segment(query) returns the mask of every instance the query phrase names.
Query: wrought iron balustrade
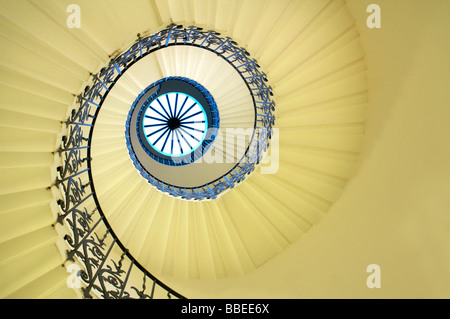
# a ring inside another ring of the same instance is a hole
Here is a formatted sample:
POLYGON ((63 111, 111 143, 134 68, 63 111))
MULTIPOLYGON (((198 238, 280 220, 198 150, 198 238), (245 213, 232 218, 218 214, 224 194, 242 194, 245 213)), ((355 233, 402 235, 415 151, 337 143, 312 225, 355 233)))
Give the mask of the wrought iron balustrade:
MULTIPOLYGON (((167 184, 152 177, 142 168, 139 172, 157 188, 178 197, 200 200, 214 198, 223 191, 233 187, 253 171, 268 147, 275 119, 271 87, 266 84, 266 75, 259 71, 259 66, 256 61, 250 58, 246 50, 238 47, 230 38, 222 37, 216 31, 204 31, 200 28, 192 26, 187 28, 177 25, 170 25, 165 29, 153 35, 141 37, 126 51, 114 58, 98 73, 91 76, 91 81, 77 98, 76 105, 65 124, 67 133, 63 137, 58 151, 61 159, 61 164, 57 169, 57 178, 54 185, 61 191, 62 198, 58 200, 59 212, 57 222, 67 227, 67 233, 64 238, 67 248, 67 260, 80 265, 79 276, 83 283, 81 288, 84 298, 153 298, 157 296, 164 296, 168 298, 184 298, 156 278, 139 264, 121 243, 108 223, 103 213, 96 195, 91 170, 91 142, 95 121, 104 99, 116 81, 133 64, 146 55, 162 47, 181 44, 198 46, 216 53, 234 66, 247 84, 255 105, 255 132, 243 157, 233 169, 224 176, 205 186, 194 188, 182 188, 167 184)), ((139 168, 140 164, 134 156, 130 154, 135 166, 139 168)))

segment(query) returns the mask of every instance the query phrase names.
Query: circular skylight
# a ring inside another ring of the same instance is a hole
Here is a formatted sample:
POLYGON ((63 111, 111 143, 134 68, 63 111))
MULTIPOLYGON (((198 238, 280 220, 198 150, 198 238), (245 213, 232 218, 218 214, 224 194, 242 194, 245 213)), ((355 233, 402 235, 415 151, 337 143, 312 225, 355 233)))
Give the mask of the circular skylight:
POLYGON ((206 154, 215 140, 219 126, 220 119, 215 101, 209 92, 200 84, 190 79, 182 77, 166 77, 155 82, 142 91, 133 104, 127 120, 127 144, 129 148, 130 154, 138 154, 140 163, 144 163, 149 168, 157 164, 148 161, 149 157, 160 164, 170 166, 184 166, 195 162, 206 154), (147 156, 143 156, 142 150, 147 156))
POLYGON ((187 94, 179 92, 171 92, 160 96, 151 102, 145 111, 142 123, 143 127, 143 131, 150 146, 160 153, 167 156, 174 157, 178 157, 187 155, 191 153, 201 146, 206 136, 208 125, 208 121, 205 111, 200 103, 194 98, 187 94))

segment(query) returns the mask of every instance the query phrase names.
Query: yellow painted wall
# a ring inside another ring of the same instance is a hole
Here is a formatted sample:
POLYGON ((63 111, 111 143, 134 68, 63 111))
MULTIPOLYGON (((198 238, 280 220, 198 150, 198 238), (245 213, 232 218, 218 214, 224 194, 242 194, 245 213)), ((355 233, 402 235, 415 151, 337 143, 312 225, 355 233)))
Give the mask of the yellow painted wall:
POLYGON ((396 0, 350 0, 348 6, 356 20, 367 59, 370 100, 365 144, 356 169, 341 197, 321 222, 297 242, 255 271, 243 277, 213 282, 186 282, 186 295, 200 297, 217 296, 243 298, 257 298, 277 295, 281 298, 450 298, 450 118, 449 61, 450 1, 396 0), (372 2, 381 6, 381 29, 367 29, 366 24, 366 8, 372 2), (381 266, 381 288, 368 289, 366 266, 374 263, 381 266))

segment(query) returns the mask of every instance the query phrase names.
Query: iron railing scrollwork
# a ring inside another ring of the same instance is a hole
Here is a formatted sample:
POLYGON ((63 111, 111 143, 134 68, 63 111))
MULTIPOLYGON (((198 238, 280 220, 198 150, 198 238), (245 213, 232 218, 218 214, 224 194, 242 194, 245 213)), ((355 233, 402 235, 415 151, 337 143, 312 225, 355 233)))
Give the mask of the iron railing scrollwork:
MULTIPOLYGON (((66 226, 67 232, 63 238, 67 247, 67 260, 82 265, 79 274, 83 284, 82 291, 84 298, 154 298, 158 297, 185 298, 162 283, 139 264, 121 243, 109 225, 102 211, 95 193, 90 163, 91 157, 91 142, 95 121, 103 101, 119 77, 134 63, 149 53, 166 46, 179 44, 194 45, 215 52, 234 66, 246 83, 252 95, 255 107, 255 128, 259 129, 253 137, 241 161, 229 172, 221 178, 208 185, 191 189, 175 187, 155 179, 147 178, 157 188, 172 195, 190 199, 214 198, 223 191, 233 187, 253 171, 269 144, 275 118, 273 114, 272 88, 266 84, 266 75, 259 70, 259 66, 255 60, 250 58, 248 52, 228 37, 221 37, 216 31, 204 31, 200 28, 172 25, 153 35, 141 37, 127 50, 113 59, 96 74, 91 76, 90 82, 76 100, 76 107, 72 110, 66 124, 66 133, 63 137, 58 152, 62 161, 57 170, 55 185, 60 191, 62 196, 57 202, 59 206, 57 222, 66 226)), ((139 162, 131 154, 131 159, 138 168, 139 162)), ((141 174, 147 174, 142 169, 141 174)))
POLYGON ((126 135, 129 152, 134 165, 143 177, 156 188, 175 197, 191 200, 201 200, 217 198, 221 193, 233 187, 242 181, 255 170, 256 165, 261 161, 269 145, 275 121, 275 104, 272 98, 272 89, 267 83, 267 77, 265 73, 260 71, 260 67, 256 60, 251 58, 249 53, 243 48, 239 47, 235 41, 228 37, 223 37, 216 31, 205 31, 201 28, 195 26, 185 27, 173 24, 153 35, 138 38, 137 42, 127 51, 117 57, 111 63, 110 70, 114 69, 121 73, 125 71, 129 66, 148 54, 162 48, 175 45, 187 45, 199 47, 213 52, 231 64, 240 75, 247 86, 253 100, 255 111, 254 130, 247 148, 242 157, 231 170, 219 178, 207 184, 196 187, 179 187, 160 180, 151 175, 141 164, 132 150, 129 127, 127 127, 126 135))
POLYGON ((100 74, 93 77, 93 81, 77 99, 78 108, 74 109, 66 122, 67 132, 63 137, 58 152, 61 159, 61 165, 57 167, 57 178, 54 185, 60 190, 62 197, 57 202, 59 206, 59 213, 56 221, 67 226, 67 233, 64 238, 67 248, 66 256, 68 261, 75 262, 81 266, 79 277, 83 284, 81 288, 84 298, 162 298, 185 298, 165 285, 147 271, 137 262, 120 242, 106 220, 96 197, 90 169, 90 143, 96 116, 101 104, 102 97, 109 89, 113 81, 114 73, 109 70, 102 70, 100 74), (145 286, 152 286, 148 290, 145 286))

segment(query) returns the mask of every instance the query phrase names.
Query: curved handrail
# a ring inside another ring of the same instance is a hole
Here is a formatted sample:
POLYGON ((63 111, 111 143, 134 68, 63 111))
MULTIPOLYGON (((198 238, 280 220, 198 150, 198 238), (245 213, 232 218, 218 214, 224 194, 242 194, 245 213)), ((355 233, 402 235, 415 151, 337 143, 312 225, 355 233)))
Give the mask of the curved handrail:
MULTIPOLYGON (((99 297, 104 298, 154 298, 156 291, 162 289, 167 297, 186 298, 160 281, 150 273, 132 256, 114 233, 103 213, 96 194, 91 171, 91 144, 94 125, 103 101, 118 78, 134 63, 151 52, 164 46, 181 44, 194 45, 213 51, 233 65, 245 81, 252 95, 255 107, 255 128, 262 128, 266 134, 260 139, 252 139, 245 154, 239 164, 222 178, 214 182, 214 192, 209 186, 188 190, 174 187, 153 179, 153 186, 177 196, 197 199, 214 198, 222 191, 232 187, 241 181, 254 170, 255 164, 259 162, 268 145, 272 132, 274 104, 271 99, 271 87, 266 85, 265 74, 258 71, 259 66, 255 60, 250 59, 246 50, 238 47, 236 43, 229 38, 221 38, 216 31, 204 31, 197 27, 184 28, 178 25, 169 25, 166 29, 147 37, 139 38, 128 50, 111 60, 107 67, 101 69, 99 73, 92 75, 91 82, 77 98, 77 107, 73 109, 66 123, 67 133, 62 139, 58 152, 62 163, 57 169, 58 175, 54 184, 61 192, 62 198, 57 201, 60 209, 57 219, 59 223, 67 226, 68 233, 64 237, 67 247, 67 259, 82 266, 78 274, 83 283, 82 291, 85 298, 99 297), (151 293, 146 293, 146 280, 152 282, 151 293)), ((137 166, 136 160, 131 156, 137 166)))

